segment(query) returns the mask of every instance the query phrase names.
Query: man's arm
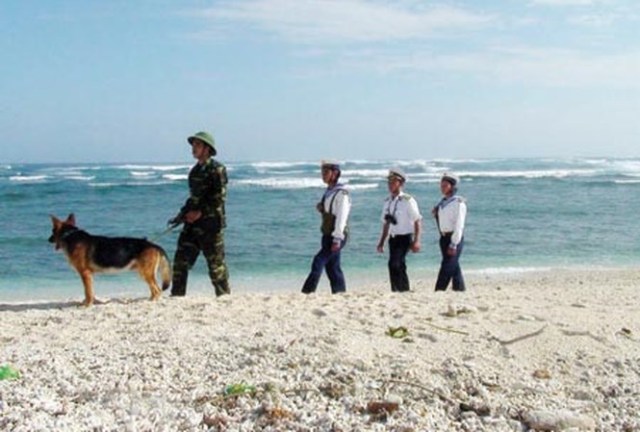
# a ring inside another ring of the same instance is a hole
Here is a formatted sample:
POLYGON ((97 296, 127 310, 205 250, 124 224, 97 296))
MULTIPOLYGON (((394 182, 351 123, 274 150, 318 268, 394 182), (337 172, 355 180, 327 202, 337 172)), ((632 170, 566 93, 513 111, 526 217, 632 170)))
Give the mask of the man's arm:
POLYGON ((377 250, 380 254, 384 252, 384 243, 387 237, 388 237, 389 229, 389 222, 384 222, 382 226, 382 230, 380 238, 377 246, 377 250))
POLYGON ((422 215, 420 213, 417 201, 415 199, 411 198, 409 202, 409 206, 408 211, 414 226, 413 240, 410 247, 412 252, 419 252, 421 248, 422 219, 422 215))
POLYGON ((455 249, 462 239, 465 225, 466 214, 467 212, 466 205, 464 201, 460 200, 457 204, 457 211, 455 227, 452 235, 451 244, 451 248, 455 249))
POLYGON ((420 251, 421 247, 421 241, 422 223, 422 219, 419 219, 414 222, 414 234, 413 241, 411 245, 411 251, 415 253, 420 251))
POLYGON ((336 218, 334 230, 332 234, 335 242, 339 242, 345 239, 345 232, 350 210, 350 198, 348 192, 344 190, 336 191, 336 197, 335 197, 333 213, 336 218))

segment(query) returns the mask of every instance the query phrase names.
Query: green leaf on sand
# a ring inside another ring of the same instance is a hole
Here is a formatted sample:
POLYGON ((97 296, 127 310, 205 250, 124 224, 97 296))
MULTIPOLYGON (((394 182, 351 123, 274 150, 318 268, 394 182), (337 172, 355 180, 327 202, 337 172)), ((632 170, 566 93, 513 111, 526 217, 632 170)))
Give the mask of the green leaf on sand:
POLYGON ((224 396, 230 396, 246 394, 252 394, 256 392, 256 387, 243 382, 240 383, 227 385, 224 390, 224 396))
POLYGON ((12 379, 16 379, 20 378, 20 374, 18 370, 9 365, 2 365, 4 366, 0 366, 0 380, 12 379))
POLYGON ((409 334, 409 332, 407 328, 403 326, 399 326, 401 327, 389 327, 386 333, 389 336, 400 339, 407 337, 409 334))

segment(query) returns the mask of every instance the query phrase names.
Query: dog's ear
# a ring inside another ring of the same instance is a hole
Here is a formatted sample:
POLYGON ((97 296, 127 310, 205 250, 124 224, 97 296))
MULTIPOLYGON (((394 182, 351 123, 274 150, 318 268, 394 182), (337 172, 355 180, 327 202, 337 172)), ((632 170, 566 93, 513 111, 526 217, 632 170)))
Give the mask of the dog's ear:
POLYGON ((58 228, 62 223, 58 218, 52 215, 50 215, 51 220, 54 228, 58 228))
POLYGON ((76 224, 75 216, 72 212, 67 218, 66 223, 70 225, 75 226, 76 224))

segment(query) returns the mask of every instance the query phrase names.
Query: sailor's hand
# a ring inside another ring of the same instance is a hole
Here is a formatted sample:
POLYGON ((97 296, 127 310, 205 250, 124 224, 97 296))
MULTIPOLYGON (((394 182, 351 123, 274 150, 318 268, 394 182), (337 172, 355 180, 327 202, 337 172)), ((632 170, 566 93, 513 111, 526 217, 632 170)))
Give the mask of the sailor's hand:
POLYGON ((179 216, 175 216, 167 221, 167 225, 177 225, 181 223, 181 220, 179 216))
POLYGON ((316 208, 318 212, 322 213, 323 211, 323 207, 322 203, 317 203, 316 208))
POLYGON ((448 256, 452 257, 456 255, 457 253, 457 249, 458 248, 449 246, 447 250, 447 252, 448 256))
POLYGON ((194 210, 187 212, 184 217, 184 220, 188 223, 193 223, 200 219, 202 215, 202 212, 197 210, 194 210))
POLYGON ((421 245, 419 241, 416 241, 411 244, 410 248, 413 253, 416 253, 420 251, 421 247, 421 245))
POLYGON ((382 242, 377 245, 377 252, 379 253, 383 253, 384 251, 384 245, 382 242))
POLYGON ((333 242, 331 247, 331 251, 335 253, 339 251, 340 251, 341 247, 341 243, 339 242, 333 242))
POLYGON ((437 218, 438 208, 437 206, 432 208, 431 213, 434 218, 437 218))

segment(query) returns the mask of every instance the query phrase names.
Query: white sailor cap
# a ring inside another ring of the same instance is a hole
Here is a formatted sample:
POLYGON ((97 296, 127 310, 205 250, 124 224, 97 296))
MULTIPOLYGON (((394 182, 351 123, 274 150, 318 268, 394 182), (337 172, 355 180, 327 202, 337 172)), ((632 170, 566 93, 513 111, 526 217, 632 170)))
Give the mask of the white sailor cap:
POLYGON ((392 168, 391 170, 390 168, 387 177, 387 179, 391 179, 396 178, 400 179, 402 182, 406 182, 407 178, 407 177, 404 171, 398 168, 392 168))
POLYGON ((322 160, 320 166, 321 164, 321 168, 326 168, 334 170, 340 170, 340 162, 339 162, 335 160, 322 160))
POLYGON ((460 178, 456 175, 453 173, 449 172, 445 172, 441 177, 441 181, 446 181, 453 185, 454 186, 458 186, 460 182, 460 178))

